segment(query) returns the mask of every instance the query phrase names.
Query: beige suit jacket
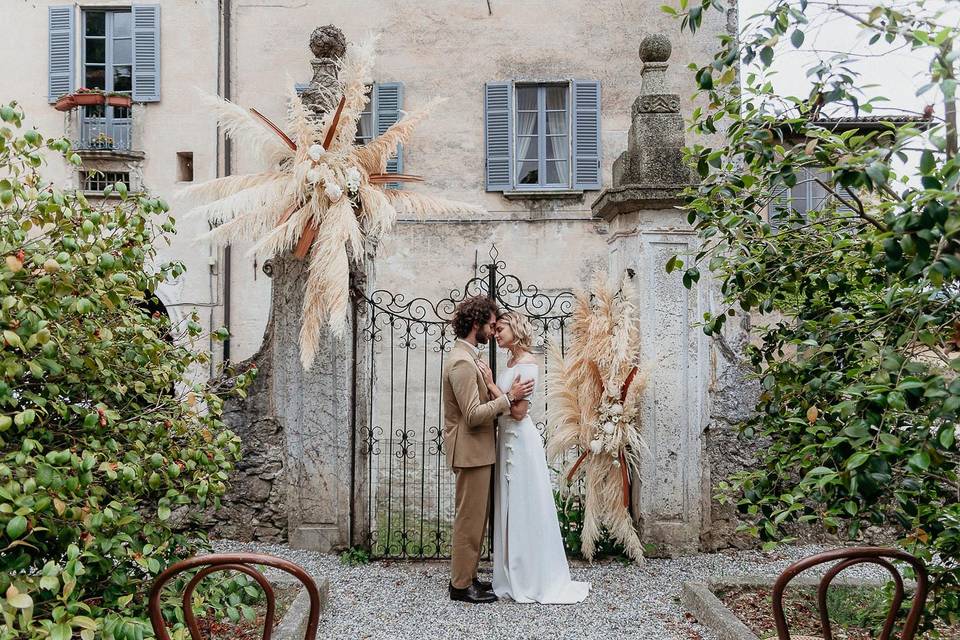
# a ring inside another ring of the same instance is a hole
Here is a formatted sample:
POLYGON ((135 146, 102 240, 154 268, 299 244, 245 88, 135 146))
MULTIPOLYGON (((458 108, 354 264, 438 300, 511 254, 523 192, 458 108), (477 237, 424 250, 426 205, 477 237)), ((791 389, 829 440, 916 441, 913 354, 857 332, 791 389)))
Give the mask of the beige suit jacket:
POLYGON ((469 346, 458 341, 454 345, 444 367, 442 386, 444 413, 444 434, 447 463, 454 468, 486 466, 494 464, 496 457, 495 430, 495 417, 510 410, 510 401, 505 394, 492 401, 469 346))

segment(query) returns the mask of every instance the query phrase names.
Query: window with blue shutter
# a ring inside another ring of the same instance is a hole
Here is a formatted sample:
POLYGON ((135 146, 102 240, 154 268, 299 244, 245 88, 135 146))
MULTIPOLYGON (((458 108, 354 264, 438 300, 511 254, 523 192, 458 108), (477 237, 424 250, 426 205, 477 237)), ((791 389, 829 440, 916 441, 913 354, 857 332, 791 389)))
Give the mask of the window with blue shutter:
MULTIPOLYGON (((374 84, 375 125, 376 135, 380 135, 401 118, 403 95, 403 88, 402 83, 390 82, 388 83, 378 83, 374 84)), ((403 173, 403 166, 402 145, 398 145, 396 153, 387 160, 386 173, 403 173)), ((388 183, 389 188, 401 188, 401 183, 388 183)))
POLYGON ((484 107, 485 121, 486 187, 488 191, 551 191, 600 189, 601 185, 600 148, 600 88, 597 80, 547 83, 499 82, 486 84, 484 107))
POLYGON ((512 82, 495 82, 485 84, 484 112, 485 116, 484 125, 486 165, 486 191, 507 191, 513 189, 513 135, 512 126, 513 86, 512 82))
POLYGON ((64 6, 52 6, 48 8, 48 99, 52 104, 62 95, 72 93, 75 88, 74 84, 76 55, 75 50, 75 8, 71 5, 64 6))
POLYGON ((573 99, 573 173, 572 180, 574 189, 583 190, 595 190, 601 188, 600 103, 600 87, 598 81, 574 81, 572 85, 573 99))
POLYGON ((133 100, 137 102, 155 102, 160 100, 160 6, 134 4, 132 8, 133 28, 133 100))

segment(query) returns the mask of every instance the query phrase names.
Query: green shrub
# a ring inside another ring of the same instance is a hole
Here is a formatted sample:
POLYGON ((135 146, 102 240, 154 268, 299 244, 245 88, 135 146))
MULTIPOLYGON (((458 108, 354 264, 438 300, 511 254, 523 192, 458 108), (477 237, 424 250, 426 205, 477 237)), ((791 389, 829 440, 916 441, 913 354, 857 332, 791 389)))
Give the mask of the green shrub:
MULTIPOLYGON (((189 510, 217 504, 239 453, 239 441, 220 421, 222 401, 216 390, 185 382, 191 371, 207 363, 209 357, 174 343, 201 340, 203 331, 195 316, 172 328, 166 315, 145 312, 143 302, 163 280, 181 275, 182 264, 154 266, 154 243, 175 227, 162 200, 130 193, 118 182, 111 197, 94 207, 81 193, 61 191, 40 177, 45 152, 58 152, 75 166, 81 162, 65 139, 44 139, 37 131, 22 129, 23 112, 13 103, 0 108, 0 327, 0 618, 0 638, 139 638, 152 635, 146 617, 146 593, 154 576, 172 563, 204 548, 202 532, 190 527, 189 510), (170 333, 183 340, 164 339, 170 333)), ((238 609, 246 579, 231 590, 221 580, 212 596, 206 591, 196 601, 238 609)), ((254 371, 237 376, 230 392, 242 394, 254 371)), ((166 610, 172 622, 182 616, 171 601, 166 610)))

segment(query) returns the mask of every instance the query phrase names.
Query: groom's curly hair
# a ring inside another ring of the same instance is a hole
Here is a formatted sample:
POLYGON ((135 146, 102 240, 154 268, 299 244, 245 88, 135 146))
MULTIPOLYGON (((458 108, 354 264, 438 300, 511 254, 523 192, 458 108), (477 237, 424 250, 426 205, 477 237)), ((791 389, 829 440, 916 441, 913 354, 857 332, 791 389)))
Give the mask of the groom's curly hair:
POLYGON ((475 325, 481 325, 486 324, 491 315, 499 315, 499 308, 495 301, 487 297, 481 296, 477 296, 466 299, 457 306, 451 321, 456 338, 464 338, 468 336, 475 325))

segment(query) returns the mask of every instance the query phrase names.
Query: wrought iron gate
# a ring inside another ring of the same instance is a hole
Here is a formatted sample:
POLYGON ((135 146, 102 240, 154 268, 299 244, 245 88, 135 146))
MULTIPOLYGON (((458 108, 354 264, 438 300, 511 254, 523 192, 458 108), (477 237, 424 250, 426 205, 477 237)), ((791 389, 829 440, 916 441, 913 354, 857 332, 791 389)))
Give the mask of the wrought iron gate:
MULTIPOLYGON (((443 446, 443 424, 441 390, 441 373, 445 358, 455 338, 448 323, 458 303, 468 297, 484 294, 498 301, 501 307, 525 314, 536 330, 542 382, 530 408, 542 437, 545 432, 545 375, 549 365, 544 345, 555 340, 565 349, 565 335, 575 296, 570 291, 546 292, 533 285, 526 285, 506 271, 506 265, 493 246, 487 263, 476 268, 476 276, 444 298, 437 301, 380 290, 357 299, 356 349, 366 349, 367 371, 361 372, 356 379, 368 398, 364 410, 368 412, 354 436, 359 444, 356 455, 365 457, 365 465, 354 465, 366 475, 354 500, 354 509, 359 511, 366 534, 364 541, 375 558, 449 558, 454 507, 454 476, 447 466, 443 446)), ((496 372, 498 350, 492 343, 486 350, 492 369, 496 372)))

